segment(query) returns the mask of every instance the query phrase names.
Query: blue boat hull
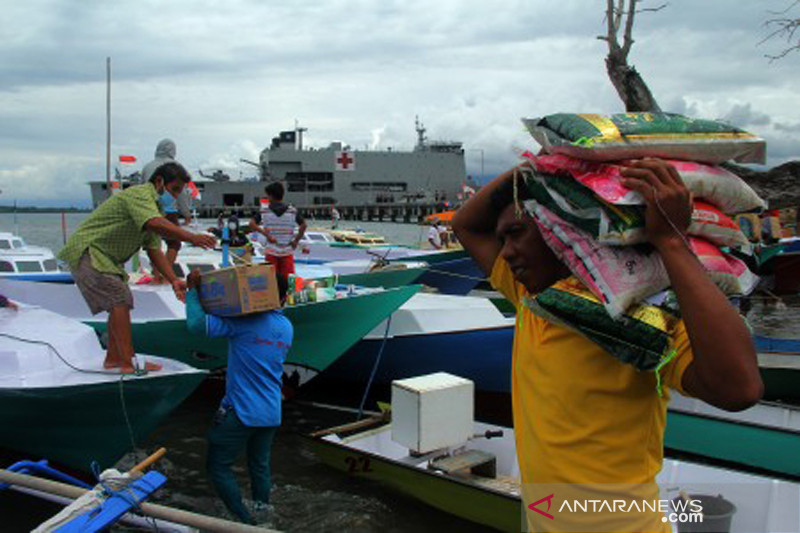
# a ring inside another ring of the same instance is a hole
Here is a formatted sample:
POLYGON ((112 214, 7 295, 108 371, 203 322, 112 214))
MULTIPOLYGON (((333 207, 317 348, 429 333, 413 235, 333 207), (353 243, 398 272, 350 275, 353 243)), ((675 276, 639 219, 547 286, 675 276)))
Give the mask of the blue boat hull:
POLYGON ((470 256, 458 259, 431 264, 428 270, 416 282, 438 289, 440 293, 454 295, 467 295, 475 286, 487 277, 470 256))
POLYGON ((24 281, 46 282, 55 283, 75 283, 70 272, 41 272, 37 273, 33 272, 31 273, 20 273, 6 274, 2 276, 5 279, 24 281))
POLYGON ((787 339, 758 335, 754 335, 753 338, 757 352, 762 353, 796 353, 800 354, 800 339, 787 339))
MULTIPOLYGON (((509 394, 510 388, 512 341, 514 330, 513 326, 473 331, 397 337, 387 339, 373 383, 375 387, 384 389, 390 385, 391 381, 435 372, 448 372, 474 381, 476 391, 509 394)), ((348 383, 360 393, 364 390, 377 359, 383 339, 371 339, 360 341, 312 382, 320 386, 348 383)))

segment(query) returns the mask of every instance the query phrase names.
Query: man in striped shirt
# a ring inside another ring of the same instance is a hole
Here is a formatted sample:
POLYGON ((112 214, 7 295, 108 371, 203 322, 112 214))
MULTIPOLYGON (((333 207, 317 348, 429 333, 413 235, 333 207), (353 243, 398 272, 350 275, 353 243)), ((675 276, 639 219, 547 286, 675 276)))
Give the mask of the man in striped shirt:
POLYGON ((262 206, 261 212, 252 218, 250 224, 250 229, 262 235, 266 241, 264 247, 265 259, 271 264, 275 266, 277 279, 285 290, 288 274, 295 274, 294 251, 306 230, 306 222, 293 206, 283 203, 284 193, 284 186, 279 182, 272 182, 264 188, 269 203, 262 206))

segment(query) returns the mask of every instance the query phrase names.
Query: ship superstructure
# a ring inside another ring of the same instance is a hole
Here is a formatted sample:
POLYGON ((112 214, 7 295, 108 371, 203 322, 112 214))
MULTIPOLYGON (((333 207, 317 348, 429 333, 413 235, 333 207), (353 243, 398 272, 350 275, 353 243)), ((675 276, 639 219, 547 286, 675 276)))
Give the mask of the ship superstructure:
MULTIPOLYGON (((307 129, 298 127, 293 130, 280 132, 262 152, 257 163, 252 162, 258 169, 258 180, 209 180, 197 179, 196 183, 202 197, 196 204, 198 211, 205 212, 235 207, 251 210, 258 206, 267 182, 282 181, 287 189, 286 201, 302 208, 329 206, 367 206, 379 204, 433 204, 455 201, 465 179, 464 149, 461 142, 428 142, 423 125, 416 120, 417 142, 412 151, 387 150, 355 150, 341 142, 333 142, 323 148, 303 147, 303 134, 307 129)), ((106 197, 105 182, 92 182, 93 203, 97 205, 106 197)))

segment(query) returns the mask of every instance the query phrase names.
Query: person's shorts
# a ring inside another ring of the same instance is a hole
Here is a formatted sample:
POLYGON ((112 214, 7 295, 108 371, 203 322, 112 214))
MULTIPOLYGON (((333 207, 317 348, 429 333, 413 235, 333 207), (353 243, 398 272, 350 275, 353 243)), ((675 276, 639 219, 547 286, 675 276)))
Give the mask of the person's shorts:
POLYGON ((266 255, 265 258, 267 262, 275 266, 276 275, 286 277, 290 274, 295 274, 295 269, 294 256, 290 254, 284 256, 266 255))
POLYGON ((90 254, 88 248, 83 254, 76 269, 72 273, 74 280, 92 313, 97 314, 103 311, 110 312, 113 307, 126 306, 133 310, 133 298, 127 283, 119 276, 98 271, 92 266, 90 254))

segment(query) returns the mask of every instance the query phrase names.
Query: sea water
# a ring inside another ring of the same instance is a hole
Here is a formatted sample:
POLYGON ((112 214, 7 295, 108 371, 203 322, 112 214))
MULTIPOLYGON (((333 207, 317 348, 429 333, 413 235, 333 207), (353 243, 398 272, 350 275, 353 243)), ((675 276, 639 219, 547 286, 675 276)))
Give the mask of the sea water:
MULTIPOLYGON (((307 402, 295 400, 284 402, 283 423, 274 443, 272 457, 272 512, 267 521, 268 526, 282 531, 347 532, 379 533, 460 531, 468 533, 486 531, 484 528, 436 510, 374 482, 349 476, 324 464, 316 458, 301 435, 320 429, 357 420, 352 411, 319 408, 307 402)), ((204 514, 230 518, 209 484, 205 472, 206 435, 213 415, 224 392, 224 377, 219 375, 211 377, 164 421, 144 442, 137 442, 137 449, 121 460, 118 467, 124 471, 163 445, 168 449, 166 456, 157 463, 156 468, 168 477, 167 485, 150 501, 204 514)), ((57 252, 63 244, 62 218, 60 213, 20 214, 0 213, 0 231, 11 231, 18 234, 30 245, 46 246, 57 252)), ((28 531, 59 510, 28 497, 7 496, 0 492, 0 530, 5 532, 28 531)), ((347 229, 361 228, 385 236, 388 242, 413 245, 426 238, 427 227, 408 224, 345 222, 339 225, 347 229)), ((66 236, 70 235, 89 214, 68 212, 65 216, 66 236)), ((245 497, 250 493, 243 459, 234 470, 239 478, 245 497)), ((330 227, 330 221, 309 221, 309 227, 330 227)), ((201 220, 198 226, 202 228, 216 226, 214 220, 201 220)), ((114 531, 126 531, 124 527, 117 526, 114 531)))

